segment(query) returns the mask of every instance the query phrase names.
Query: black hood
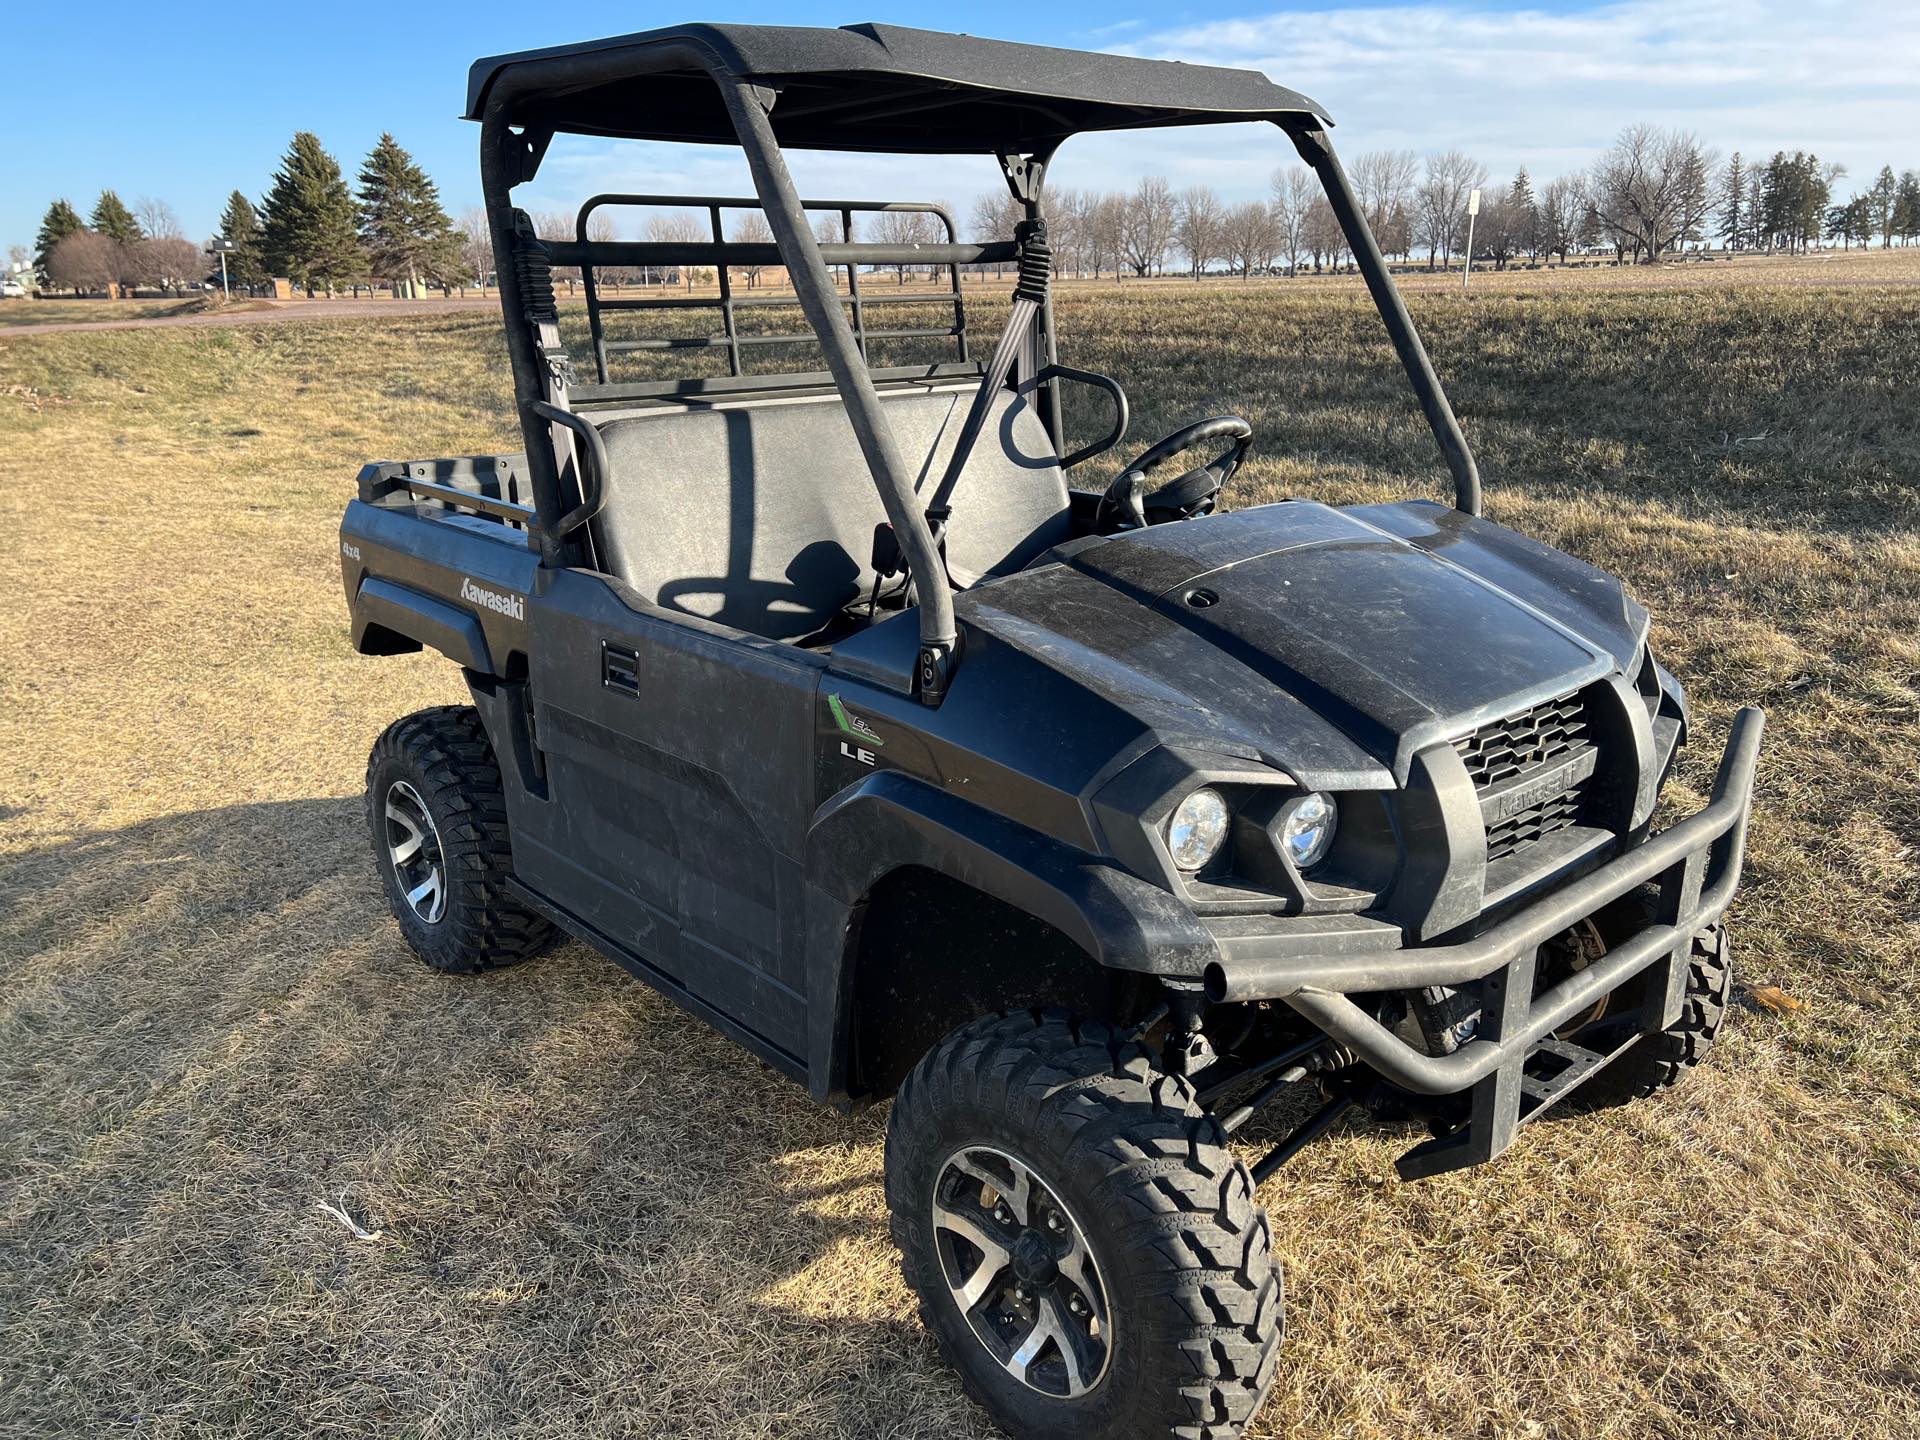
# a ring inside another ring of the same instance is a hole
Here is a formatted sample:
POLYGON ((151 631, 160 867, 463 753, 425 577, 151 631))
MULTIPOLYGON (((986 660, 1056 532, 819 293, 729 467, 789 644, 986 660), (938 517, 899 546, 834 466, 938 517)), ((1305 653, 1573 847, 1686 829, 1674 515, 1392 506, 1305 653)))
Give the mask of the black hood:
POLYGON ((1417 502, 1344 510, 1298 500, 1138 532, 1075 549, 1064 562, 969 591, 957 607, 962 620, 1087 685, 1161 731, 1165 741, 1254 753, 1312 786, 1379 784, 1382 765, 1403 782, 1414 751, 1636 663, 1646 619, 1610 575, 1504 528, 1442 507, 1417 502))

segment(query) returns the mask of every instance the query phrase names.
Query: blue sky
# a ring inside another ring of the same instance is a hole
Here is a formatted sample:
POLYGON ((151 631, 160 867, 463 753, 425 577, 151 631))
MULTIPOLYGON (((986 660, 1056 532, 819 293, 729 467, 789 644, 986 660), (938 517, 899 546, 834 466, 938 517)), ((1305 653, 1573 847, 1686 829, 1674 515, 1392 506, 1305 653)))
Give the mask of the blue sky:
MULTIPOLYGON (((1886 164, 1920 167, 1920 5, 1788 0, 1618 0, 1613 3, 1252 3, 1242 9, 1179 10, 1066 0, 1047 6, 986 0, 957 13, 894 3, 731 3, 722 11, 604 5, 425 4, 166 10, 109 0, 80 23, 54 5, 35 4, 8 22, 0 126, 8 141, 0 188, 0 246, 30 241, 49 200, 65 195, 85 212, 102 187, 171 202, 194 239, 208 235, 231 188, 259 197, 295 129, 314 129, 351 173, 382 130, 390 130, 431 170, 452 213, 477 201, 476 127, 458 120, 467 66, 478 55, 624 32, 685 18, 829 25, 876 19, 1049 44, 1253 66, 1323 102, 1335 117, 1341 150, 1466 148, 1503 178, 1523 162, 1540 178, 1588 163, 1622 125, 1641 120, 1690 128, 1719 151, 1807 147, 1850 166, 1852 184, 1886 164)), ((1256 195, 1283 156, 1271 130, 1215 131, 1195 153, 1160 135, 1074 141, 1056 164, 1057 184, 1115 187, 1148 172, 1212 183, 1232 198, 1256 195)), ((558 141, 528 204, 564 209, 598 188, 740 189, 745 176, 726 152, 558 141)), ((803 190, 945 199, 962 207, 998 181, 982 161, 944 167, 868 157, 795 157, 803 190)))

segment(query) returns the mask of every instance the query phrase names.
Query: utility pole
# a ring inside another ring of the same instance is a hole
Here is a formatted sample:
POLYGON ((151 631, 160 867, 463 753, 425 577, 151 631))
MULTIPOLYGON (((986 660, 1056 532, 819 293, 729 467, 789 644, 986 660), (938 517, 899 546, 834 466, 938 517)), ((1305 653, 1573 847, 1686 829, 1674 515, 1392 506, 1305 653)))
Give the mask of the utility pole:
POLYGON ((1470 275, 1473 247, 1474 223, 1481 205, 1481 189, 1475 188, 1470 191, 1467 208, 1469 223, 1466 241, 1465 262, 1463 269, 1463 291, 1467 288, 1470 275))

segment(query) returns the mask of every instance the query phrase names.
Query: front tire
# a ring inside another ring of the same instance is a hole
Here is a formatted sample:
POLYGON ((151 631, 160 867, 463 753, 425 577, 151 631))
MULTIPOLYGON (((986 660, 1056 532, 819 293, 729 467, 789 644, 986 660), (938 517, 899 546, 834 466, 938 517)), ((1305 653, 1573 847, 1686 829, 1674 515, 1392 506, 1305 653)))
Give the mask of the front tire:
POLYGON ((1572 1094, 1569 1100, 1583 1110, 1608 1108, 1655 1095, 1678 1086, 1711 1051, 1728 1017, 1734 979, 1730 946, 1724 926, 1716 924, 1695 937, 1690 950, 1686 992, 1679 1019, 1670 1028, 1644 1036, 1572 1094))
POLYGON ((1282 1326, 1282 1281, 1251 1179, 1184 1079, 1156 1071, 1146 1051, 1103 1024, 1050 1010, 987 1017, 953 1033, 914 1067, 893 1103, 886 1144, 886 1191, 905 1276, 920 1301, 922 1320, 971 1395, 1016 1437, 1223 1440, 1238 1436, 1273 1384, 1282 1326))
POLYGON ((392 911, 410 947, 425 963, 444 972, 472 974, 519 963, 549 948, 558 937, 553 925, 515 901, 508 887, 512 866, 502 777, 478 713, 469 707, 439 707, 414 713, 390 725, 374 745, 368 763, 366 808, 375 861, 392 911))

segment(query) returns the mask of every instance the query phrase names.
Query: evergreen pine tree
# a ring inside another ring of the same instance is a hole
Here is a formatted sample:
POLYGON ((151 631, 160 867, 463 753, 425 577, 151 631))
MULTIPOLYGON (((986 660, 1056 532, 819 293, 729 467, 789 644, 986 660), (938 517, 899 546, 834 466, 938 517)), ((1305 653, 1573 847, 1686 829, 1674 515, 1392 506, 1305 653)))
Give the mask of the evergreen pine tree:
POLYGON ((86 228, 80 217, 69 202, 59 198, 51 204, 41 224, 35 243, 34 262, 36 272, 42 282, 46 282, 48 257, 61 240, 86 228))
POLYGON ((355 205, 337 162, 324 150, 314 133, 297 132, 261 208, 263 258, 273 273, 282 274, 310 290, 322 286, 330 292, 335 286, 364 277, 367 269, 357 234, 355 205))
POLYGON ((248 286, 259 283, 268 276, 261 255, 261 227, 255 208, 242 192, 236 190, 231 193, 220 221, 219 238, 233 244, 237 248, 226 256, 227 275, 233 284, 248 286))
POLYGON ((1920 172, 1908 170, 1901 175, 1897 193, 1895 219, 1895 230, 1908 244, 1920 237, 1920 172))
POLYGON ((1511 246, 1515 251, 1524 250, 1532 260, 1538 258, 1540 229, 1538 205, 1527 169, 1523 165, 1515 175, 1506 198, 1511 229, 1511 246))
POLYGON ((90 228, 121 245, 135 244, 144 238, 139 223, 113 190, 105 190, 101 194, 92 213, 90 228))
POLYGON ((1898 182, 1890 166, 1884 166, 1864 198, 1873 229, 1880 234, 1883 248, 1889 248, 1894 230, 1894 216, 1898 199, 1898 182))
POLYGON ((1750 168, 1748 173, 1747 196, 1744 219, 1746 244, 1751 249, 1771 249, 1772 239, 1767 224, 1765 201, 1766 195, 1765 180, 1761 170, 1750 168))
POLYGON ((1758 213, 1770 253, 1778 244, 1791 251, 1795 245, 1797 211, 1795 202, 1796 166, 1783 152, 1777 152, 1769 161, 1764 174, 1761 202, 1758 213))
POLYGON ((1749 220, 1746 210, 1748 186, 1748 176, 1740 152, 1735 151, 1730 158, 1723 173, 1718 208, 1721 219, 1719 235, 1726 249, 1733 250, 1744 248, 1749 220))
POLYGON ((390 134, 383 134, 359 173, 359 235, 376 273, 397 283, 404 279, 411 286, 423 278, 444 280, 458 269, 458 241, 431 179, 390 134))

